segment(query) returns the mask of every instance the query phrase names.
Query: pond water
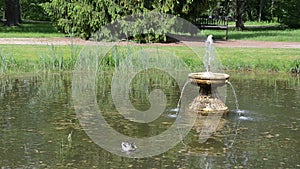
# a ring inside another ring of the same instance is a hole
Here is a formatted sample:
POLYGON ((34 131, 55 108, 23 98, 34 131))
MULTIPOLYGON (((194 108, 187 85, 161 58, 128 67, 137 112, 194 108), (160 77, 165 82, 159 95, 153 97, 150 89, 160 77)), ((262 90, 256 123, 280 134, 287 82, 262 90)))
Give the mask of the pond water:
MULTIPOLYGON (((76 116, 72 99, 72 74, 56 74, 25 76, 19 77, 15 76, 1 77, 0 92, 0 168, 7 168, 300 168, 300 79, 290 75, 270 74, 266 75, 256 74, 239 74, 231 72, 230 82, 234 85, 240 106, 240 112, 235 111, 235 99, 230 88, 228 86, 226 104, 231 110, 224 119, 226 123, 218 132, 204 143, 197 143, 197 136, 192 129, 183 141, 165 153, 153 157, 137 159, 117 156, 101 148, 91 140, 82 128, 76 116)), ((97 88, 97 102, 99 107, 108 123, 116 130, 129 136, 140 137, 147 137, 161 133, 169 127, 175 120, 174 113, 180 93, 179 88, 173 80, 166 80, 162 84, 158 73, 153 73, 157 75, 152 77, 148 81, 137 78, 136 82, 132 83, 131 100, 136 109, 145 110, 149 108, 149 102, 147 98, 147 92, 156 88, 162 88, 168 99, 165 113, 154 122, 143 124, 132 123, 121 116, 114 106, 110 93, 110 74, 106 78, 102 78, 97 88)))

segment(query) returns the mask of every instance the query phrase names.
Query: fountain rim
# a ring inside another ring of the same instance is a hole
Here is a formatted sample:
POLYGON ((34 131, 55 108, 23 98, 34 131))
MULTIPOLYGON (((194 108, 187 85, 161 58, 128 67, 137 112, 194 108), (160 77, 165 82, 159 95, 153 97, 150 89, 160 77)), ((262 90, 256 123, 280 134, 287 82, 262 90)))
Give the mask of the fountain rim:
POLYGON ((227 80, 229 79, 229 75, 225 73, 221 73, 205 72, 197 72, 193 73, 189 73, 188 76, 188 77, 192 79, 207 80, 227 80), (212 75, 214 76, 207 76, 208 74, 212 75))

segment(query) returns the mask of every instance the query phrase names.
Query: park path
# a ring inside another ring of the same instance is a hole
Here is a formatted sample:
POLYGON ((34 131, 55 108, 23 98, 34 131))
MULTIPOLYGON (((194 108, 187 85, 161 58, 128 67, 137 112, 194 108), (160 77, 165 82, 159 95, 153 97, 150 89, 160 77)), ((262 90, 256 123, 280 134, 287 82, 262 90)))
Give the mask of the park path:
MULTIPOLYGON (((91 41, 87 41, 77 38, 0 38, 0 44, 11 44, 32 45, 69 45, 73 44, 80 45, 99 45, 102 43, 100 42, 91 41)), ((300 42, 279 42, 257 41, 235 40, 229 40, 225 41, 221 40, 216 40, 214 44, 215 44, 216 47, 239 48, 299 48, 300 50, 300 42)), ((183 41, 183 44, 182 42, 176 43, 156 43, 151 45, 168 46, 173 46, 192 45, 199 46, 203 45, 203 42, 191 41, 183 41)), ((118 44, 127 44, 127 42, 121 42, 118 44)))

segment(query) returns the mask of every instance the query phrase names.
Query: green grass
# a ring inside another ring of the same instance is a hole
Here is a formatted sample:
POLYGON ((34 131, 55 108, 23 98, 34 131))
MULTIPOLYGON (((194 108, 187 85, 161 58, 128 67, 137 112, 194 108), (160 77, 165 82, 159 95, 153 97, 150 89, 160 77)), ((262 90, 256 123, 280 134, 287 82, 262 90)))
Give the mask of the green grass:
MULTIPOLYGON (((295 60, 300 59, 300 49, 289 49, 281 48, 283 49, 275 48, 277 49, 269 48, 217 48, 216 51, 217 55, 221 61, 224 69, 228 70, 251 71, 261 71, 284 72, 289 72, 292 67, 295 67, 295 60)), ((176 53, 176 55, 182 56, 183 60, 188 64, 190 68, 195 70, 199 69, 202 65, 202 60, 196 57, 195 54, 185 47, 163 47, 176 53)))
MULTIPOLYGON (((277 22, 273 22, 261 21, 262 22, 254 21, 248 21, 243 24, 247 27, 248 26, 280 26, 281 24, 277 22)), ((232 22, 232 21, 227 24, 230 26, 235 26, 235 22, 232 22)))
MULTIPOLYGON (((79 52, 82 47, 78 46, 55 46, 33 45, 0 45, 0 69, 2 73, 17 72, 28 72, 51 71, 57 71, 72 70, 79 52)), ((217 48, 217 53, 225 70, 251 71, 274 72, 289 72, 294 67, 299 67, 297 60, 300 60, 300 49, 285 49, 257 48, 217 48)), ((160 49, 167 50, 183 59, 185 63, 189 66, 191 70, 203 70, 202 59, 198 57, 195 53, 188 48, 183 46, 161 46, 160 49)), ((110 66, 114 66, 115 62, 115 54, 113 50, 103 63, 110 64, 110 66)), ((120 52, 126 47, 120 47, 120 52)))
POLYGON ((0 73, 12 73, 35 72, 44 71, 42 72, 49 71, 60 71, 71 70, 73 69, 78 55, 81 49, 81 47, 73 45, 69 46, 37 45, 0 45, 0 73))
MULTIPOLYGON (((251 22, 249 21, 245 23, 246 30, 242 31, 237 30, 234 28, 235 24, 235 22, 229 22, 229 26, 230 26, 228 34, 229 38, 229 40, 247 40, 268 41, 289 42, 300 42, 300 29, 292 29, 284 28, 283 26, 276 22, 251 22)), ((204 30, 203 32, 206 36, 212 34, 217 39, 225 39, 225 31, 223 30, 204 30)))
MULTIPOLYGON (((269 41, 273 41, 296 42, 300 42, 300 29, 284 29, 276 27, 280 24, 275 22, 271 23, 263 22, 246 22, 245 25, 248 26, 276 26, 272 28, 251 28, 247 30, 243 31, 237 31, 233 28, 230 28, 229 33, 229 40, 248 40, 269 41)), ((10 27, 0 26, 0 38, 42 38, 61 37, 65 37, 66 35, 58 32, 51 23, 45 22, 40 23, 38 22, 25 22, 19 27, 10 27)), ((215 30, 205 30, 202 32, 206 35, 212 34, 217 39, 225 39, 225 31, 215 30)), ((233 21, 229 24, 234 25, 233 21)))
POLYGON ((288 72, 292 66, 295 60, 300 58, 300 49, 283 49, 261 48, 218 48, 217 50, 221 59, 222 63, 226 69, 230 70, 255 71, 259 70, 260 71, 288 72))
POLYGON ((0 28, 0 38, 40 38, 59 37, 63 37, 66 35, 61 33, 60 33, 56 30, 52 24, 53 23, 45 22, 24 22, 21 26, 15 27, 9 27, 1 25, 0 28))
MULTIPOLYGON (((300 42, 300 29, 295 29, 275 30, 252 30, 238 31, 231 29, 228 33, 229 40, 249 40, 264 41, 268 41, 287 42, 300 42)), ((225 31, 217 30, 205 30, 202 32, 206 35, 208 35, 212 34, 217 39, 225 39, 225 31)))

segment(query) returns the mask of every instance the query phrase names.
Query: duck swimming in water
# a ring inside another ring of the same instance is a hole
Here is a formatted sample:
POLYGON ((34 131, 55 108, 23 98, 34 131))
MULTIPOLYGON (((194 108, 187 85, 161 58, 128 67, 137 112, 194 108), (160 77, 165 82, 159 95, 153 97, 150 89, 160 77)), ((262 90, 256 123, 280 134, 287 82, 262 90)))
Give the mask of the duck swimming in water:
POLYGON ((137 149, 137 145, 136 147, 135 143, 122 142, 121 145, 123 153, 124 152, 132 152, 136 150, 137 149))

